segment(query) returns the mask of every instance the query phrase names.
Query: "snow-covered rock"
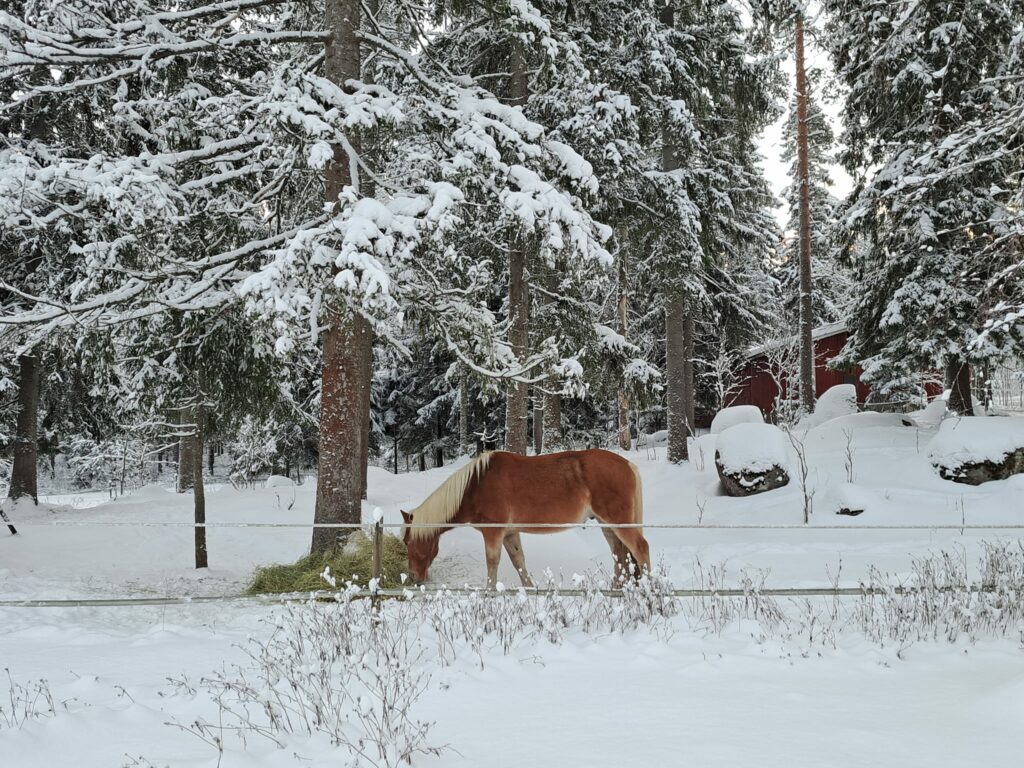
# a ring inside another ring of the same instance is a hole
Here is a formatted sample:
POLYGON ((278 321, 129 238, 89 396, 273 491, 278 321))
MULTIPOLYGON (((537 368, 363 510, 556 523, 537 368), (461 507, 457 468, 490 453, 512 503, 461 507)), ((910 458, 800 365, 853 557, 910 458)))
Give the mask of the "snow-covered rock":
POLYGON ((264 488, 287 487, 293 487, 295 484, 292 479, 284 476, 276 475, 270 475, 265 482, 264 488))
POLYGON ((823 393, 815 405, 814 412, 805 417, 802 421, 801 426, 811 428, 818 426, 833 419, 858 413, 856 387, 852 384, 840 384, 830 388, 823 393))
POLYGON ((878 507, 878 494, 874 490, 847 482, 839 485, 832 492, 832 507, 834 512, 839 515, 857 516, 878 507))
POLYGON ((717 435, 736 424, 748 423, 763 424, 764 420, 759 408, 752 405, 741 405, 724 408, 715 415, 710 428, 710 434, 717 435))
POLYGON ((943 478, 956 482, 975 485, 994 480, 1002 480, 1016 474, 1024 473, 1024 417, 983 417, 975 416, 946 419, 940 426, 938 433, 931 443, 929 452, 931 462, 943 478))
POLYGON ((786 436, 777 426, 761 423, 738 423, 717 435, 716 467, 726 494, 730 496, 747 496, 771 490, 785 485, 790 481, 787 470, 788 460, 788 450, 786 436))

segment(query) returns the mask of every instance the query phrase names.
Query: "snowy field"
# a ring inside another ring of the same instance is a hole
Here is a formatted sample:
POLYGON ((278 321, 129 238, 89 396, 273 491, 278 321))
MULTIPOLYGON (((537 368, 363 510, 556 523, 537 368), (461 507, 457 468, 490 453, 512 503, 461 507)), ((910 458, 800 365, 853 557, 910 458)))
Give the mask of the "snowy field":
MULTIPOLYGON (((414 757, 415 766, 627 766, 631 765, 766 766, 1017 766, 1024 751, 1024 625, 1007 632, 900 642, 869 637, 850 623, 837 622, 820 636, 806 626, 807 610, 795 601, 781 601, 782 623, 689 610, 632 628, 565 627, 554 640, 542 631, 522 632, 507 650, 495 639, 454 641, 443 658, 427 629, 422 667, 431 674, 411 711, 417 719, 434 723, 425 743, 451 749, 414 757)), ((975 487, 940 480, 927 459, 935 429, 886 425, 870 416, 846 420, 844 429, 812 429, 803 439, 814 497, 810 524, 804 528, 799 476, 784 488, 744 500, 720 496, 712 462, 670 467, 658 446, 629 454, 643 472, 646 523, 698 526, 646 531, 653 552, 677 587, 695 584, 724 567, 719 583, 737 583, 745 572, 768 587, 856 585, 875 567, 898 582, 912 572, 913 560, 945 550, 972 568, 986 543, 1016 543, 1019 530, 969 529, 971 525, 1024 525, 1024 475, 975 487), (852 498, 866 507, 857 518, 834 514, 852 498), (778 530, 712 527, 753 524, 800 526, 778 530), (869 525, 921 525, 913 530, 876 530, 869 525)), ((350 754, 323 735, 298 730, 276 743, 249 733, 245 745, 228 731, 224 753, 188 730, 197 718, 218 722, 218 710, 197 680, 248 660, 242 650, 250 638, 265 642, 282 607, 237 602, 126 608, 0 608, 0 655, 14 682, 0 681, 0 700, 44 677, 58 711, 14 725, 0 721, 0 752, 3 766, 221 766, 346 765, 350 754), (185 676, 196 688, 191 692, 168 681, 185 676)), ((308 546, 308 528, 214 528, 209 533, 210 570, 198 574, 190 568, 192 531, 187 527, 48 526, 49 521, 188 523, 192 498, 151 487, 113 501, 60 506, 58 500, 14 511, 21 534, 0 537, 0 599, 233 594, 241 590, 256 565, 296 559, 308 546)), ((208 495, 208 521, 309 523, 316 489, 309 485, 246 490, 223 487, 208 495)), ((608 567, 608 550, 598 530, 525 538, 527 563, 535 573, 550 570, 556 579, 608 567)), ((452 468, 396 476, 371 467, 365 516, 378 506, 393 523, 446 477, 452 468)), ((446 534, 430 578, 433 583, 482 585, 484 572, 481 537, 471 530, 446 534)), ((498 578, 518 584, 507 561, 498 578)))

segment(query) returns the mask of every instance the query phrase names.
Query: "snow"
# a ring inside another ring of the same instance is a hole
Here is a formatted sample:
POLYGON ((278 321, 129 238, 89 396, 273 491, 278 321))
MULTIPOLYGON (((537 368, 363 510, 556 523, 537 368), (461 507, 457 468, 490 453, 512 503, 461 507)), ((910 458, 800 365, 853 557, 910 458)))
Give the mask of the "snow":
POLYGON ((270 475, 266 480, 264 484, 264 488, 289 487, 294 486, 295 482, 291 478, 279 475, 270 475))
MULTIPOLYGON (((450 667, 426 660, 433 674, 413 713, 435 724, 429 741, 453 747, 439 758, 417 757, 412 765, 457 768, 535 764, 596 766, 755 763, 766 768, 798 766, 926 765, 941 768, 974 764, 1015 765, 1024 744, 1017 722, 1024 700, 1019 637, 881 644, 839 625, 834 644, 772 634, 755 621, 736 621, 714 628, 681 614, 657 629, 591 634, 573 628, 555 645, 538 633, 517 642, 506 656, 492 640, 478 651, 460 644, 450 667), (613 704, 628 700, 628 713, 613 704)), ((914 559, 945 549, 972 563, 985 542, 1017 540, 1016 531, 972 530, 969 525, 1024 525, 1024 475, 974 488, 938 479, 929 463, 935 428, 895 424, 883 414, 856 414, 817 427, 804 438, 815 510, 803 527, 799 483, 751 498, 719 497, 714 469, 668 465, 660 445, 626 454, 642 472, 647 524, 683 523, 697 528, 646 530, 655 561, 664 563, 679 588, 701 584, 709 566, 722 567, 724 584, 761 571, 767 586, 792 586, 859 585, 873 567, 901 579, 914 559), (872 530, 864 524, 963 525, 966 529, 872 530), (731 529, 712 526, 756 524, 799 526, 791 529, 731 529), (836 517, 840 503, 866 511, 858 517, 836 517)), ((21 684, 44 676, 60 706, 57 715, 0 731, 3 763, 28 768, 63 764, 70 753, 83 768, 129 765, 213 768, 217 751, 172 723, 216 722, 217 710, 206 697, 172 690, 166 678, 186 676, 192 681, 246 660, 243 647, 249 638, 267 638, 284 614, 275 605, 229 602, 129 608, 0 608, 4 665, 21 684)), ((19 536, 0 535, 0 594, 4 599, 40 597, 223 594, 238 591, 258 563, 294 560, 308 545, 309 528, 212 528, 209 532, 212 569, 199 575, 190 568, 190 527, 52 526, 52 522, 189 522, 192 497, 149 486, 136 494, 84 508, 47 504, 15 510, 19 536)), ((275 488, 213 490, 206 497, 210 522, 311 522, 315 483, 295 486, 293 509, 275 488)), ((527 562, 534 574, 549 570, 565 578, 608 565, 607 545, 597 530, 576 530, 555 535, 523 537, 527 562)), ((244 749, 231 738, 221 764, 244 768, 344 763, 343 755, 323 737, 292 734, 283 750, 256 737, 244 749)), ((370 523, 379 507, 386 525, 400 522, 399 509, 416 504, 461 463, 439 469, 395 475, 371 466, 363 519, 370 523)), ((472 529, 446 533, 431 577, 435 584, 481 584, 484 576, 482 537, 472 529)), ((738 424, 714 438, 721 445, 755 431, 758 446, 769 425, 738 424)), ((505 558, 498 575, 504 585, 519 583, 505 558)), ((794 626, 798 602, 779 602, 794 626)), ((1022 417, 979 419, 988 426, 1022 417)))
POLYGON ((832 419, 857 413, 857 400, 856 387, 852 384, 842 384, 831 387, 821 395, 815 405, 813 413, 805 417, 801 422, 801 427, 810 428, 818 426, 832 419))
POLYGON ((728 473, 753 472, 763 472, 775 467, 781 467, 785 469, 788 465, 788 441, 781 429, 772 424, 740 423, 729 428, 717 435, 717 450, 723 470, 728 473))
POLYGON ((736 424, 747 423, 763 423, 763 417, 759 408, 752 405, 729 406, 718 412, 713 419, 710 429, 711 434, 717 435, 736 424))
POLYGON ((969 463, 1000 462, 1009 454, 1024 447, 1024 417, 986 417, 974 416, 951 418, 943 421, 930 447, 930 456, 933 464, 953 469, 969 463))

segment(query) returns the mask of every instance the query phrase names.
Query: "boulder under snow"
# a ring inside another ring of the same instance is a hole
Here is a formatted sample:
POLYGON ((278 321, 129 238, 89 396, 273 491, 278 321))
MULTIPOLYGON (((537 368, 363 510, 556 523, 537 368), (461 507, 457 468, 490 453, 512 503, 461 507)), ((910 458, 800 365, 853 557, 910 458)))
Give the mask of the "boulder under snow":
POLYGON ((740 405, 727 407, 719 411, 713 419, 710 428, 710 434, 717 435, 736 424, 748 423, 763 424, 764 420, 761 411, 757 406, 749 405, 740 405))
POLYGON ((825 391, 817 401, 814 408, 814 412, 803 419, 800 425, 806 428, 813 428, 833 419, 854 414, 858 412, 856 387, 852 384, 842 384, 831 387, 825 391))
POLYGON ((747 496, 768 491, 789 484, 787 439, 781 429, 773 425, 761 423, 740 423, 732 426, 717 436, 716 466, 725 493, 730 496, 747 496))
POLYGON ((956 482, 975 485, 990 481, 1005 479, 1015 474, 1024 473, 1024 417, 988 417, 975 416, 951 418, 944 420, 930 446, 930 460, 943 478, 956 482))

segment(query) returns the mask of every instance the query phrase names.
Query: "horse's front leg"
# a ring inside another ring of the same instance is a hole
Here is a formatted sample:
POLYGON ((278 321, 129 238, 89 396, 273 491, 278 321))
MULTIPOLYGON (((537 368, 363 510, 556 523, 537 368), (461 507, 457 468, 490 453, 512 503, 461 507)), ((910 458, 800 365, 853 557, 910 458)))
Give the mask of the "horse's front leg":
POLYGON ((524 553, 521 543, 520 533, 515 532, 507 534, 504 538, 504 546, 513 565, 519 574, 523 586, 529 588, 534 587, 534 583, 530 577, 526 568, 524 553))
POLYGON ((486 565, 487 563, 487 585, 488 589, 495 589, 497 584, 497 571, 500 560, 502 545, 505 533, 503 529, 497 528, 488 528, 481 531, 484 538, 486 565))

